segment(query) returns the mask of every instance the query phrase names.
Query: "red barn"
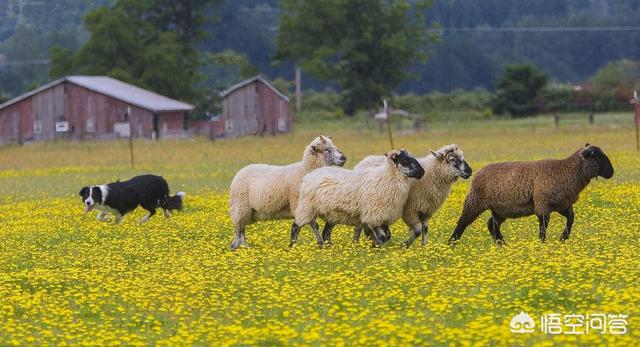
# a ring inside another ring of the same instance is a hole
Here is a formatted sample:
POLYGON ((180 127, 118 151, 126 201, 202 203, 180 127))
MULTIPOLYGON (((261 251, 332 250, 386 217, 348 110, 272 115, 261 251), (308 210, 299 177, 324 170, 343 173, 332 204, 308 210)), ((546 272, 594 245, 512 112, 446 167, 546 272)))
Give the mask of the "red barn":
POLYGON ((0 143, 48 140, 58 138, 91 139, 121 137, 128 137, 130 130, 133 137, 171 137, 186 135, 187 114, 195 108, 193 106, 105 76, 69 76, 52 82, 0 105, 0 143))
POLYGON ((222 92, 223 102, 223 112, 214 123, 214 132, 216 137, 232 137, 251 134, 261 135, 268 134, 274 134, 291 131, 293 118, 289 108, 289 100, 287 96, 280 92, 262 76, 258 75, 235 85, 222 92))

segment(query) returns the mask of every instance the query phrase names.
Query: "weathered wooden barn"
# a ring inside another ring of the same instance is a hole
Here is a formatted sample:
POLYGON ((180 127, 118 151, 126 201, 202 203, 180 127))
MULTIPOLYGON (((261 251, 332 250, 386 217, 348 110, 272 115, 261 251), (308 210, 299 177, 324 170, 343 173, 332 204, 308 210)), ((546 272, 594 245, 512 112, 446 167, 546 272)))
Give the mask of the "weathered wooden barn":
POLYGON ((223 100, 223 112, 214 123, 214 132, 216 137, 232 137, 249 134, 254 135, 275 134, 291 131, 293 118, 289 106, 289 100, 287 96, 280 92, 268 81, 260 75, 236 84, 221 93, 223 100))
POLYGON ((175 100, 106 76, 69 76, 52 82, 0 105, 0 143, 48 140, 57 138, 90 139, 121 137, 128 137, 130 133, 134 137, 173 137, 186 135, 187 114, 195 108, 191 105, 175 100))

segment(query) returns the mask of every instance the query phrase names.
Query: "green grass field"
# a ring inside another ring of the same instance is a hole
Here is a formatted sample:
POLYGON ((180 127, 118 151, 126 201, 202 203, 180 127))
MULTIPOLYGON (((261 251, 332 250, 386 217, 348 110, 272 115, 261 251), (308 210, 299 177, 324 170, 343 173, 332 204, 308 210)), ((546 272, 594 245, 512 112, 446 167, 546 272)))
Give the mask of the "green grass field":
POLYGON ((382 154, 390 150, 386 133, 348 120, 299 124, 293 133, 275 137, 250 137, 212 142, 202 139, 135 141, 135 169, 130 168, 127 141, 40 143, 0 148, 0 345, 85 344, 113 344, 336 345, 436 344, 441 345, 549 345, 563 343, 578 345, 635 345, 640 338, 640 259, 637 254, 640 225, 640 154, 635 149, 635 134, 628 114, 597 117, 595 127, 578 117, 555 128, 550 117, 521 120, 431 124, 426 132, 395 134, 395 144, 420 156, 447 143, 459 144, 474 172, 491 162, 566 157, 588 142, 603 147, 617 171, 611 180, 593 180, 575 206, 576 218, 571 240, 563 244, 557 241, 565 219, 554 213, 545 245, 538 242, 536 217, 507 221, 502 230, 508 245, 500 249, 493 245, 482 216, 471 226, 455 249, 445 244, 460 213, 469 181, 457 182, 449 199, 430 221, 428 246, 399 247, 408 234, 401 221, 392 226, 393 239, 381 249, 351 242, 351 228, 336 227, 332 248, 317 249, 308 228, 303 230, 297 248, 287 249, 290 221, 274 221, 252 225, 246 230, 250 249, 228 252, 234 231, 227 212, 227 188, 236 171, 249 163, 286 164, 300 159, 305 145, 318 134, 328 134, 348 157, 347 168, 368 154, 382 154), (174 191, 187 191, 186 210, 165 221, 159 214, 144 225, 136 224, 144 211, 137 210, 120 225, 98 222, 93 215, 84 215, 78 192, 82 186, 124 179, 140 173, 162 174, 174 191), (627 333, 547 334, 539 328, 541 314, 627 314, 627 333), (529 334, 513 334, 508 322, 523 309, 535 319, 537 331, 529 334))

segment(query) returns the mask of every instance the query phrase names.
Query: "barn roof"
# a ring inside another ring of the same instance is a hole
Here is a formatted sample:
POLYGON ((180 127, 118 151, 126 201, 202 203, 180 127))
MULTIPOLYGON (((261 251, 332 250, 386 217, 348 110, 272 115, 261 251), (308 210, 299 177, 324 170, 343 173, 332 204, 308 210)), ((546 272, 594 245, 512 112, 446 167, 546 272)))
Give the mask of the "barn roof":
POLYGON ((285 95, 279 91, 266 79, 262 75, 258 75, 243 81, 221 92, 220 95, 223 98, 230 94, 236 90, 243 87, 256 81, 260 81, 273 91, 279 96, 288 102, 289 102, 289 98, 285 95))
POLYGON ((8 101, 0 105, 0 109, 2 109, 59 84, 65 82, 72 83, 79 86, 114 98, 124 102, 156 113, 178 111, 190 111, 194 109, 193 105, 181 102, 135 86, 106 76, 68 76, 49 83, 29 92, 8 101))

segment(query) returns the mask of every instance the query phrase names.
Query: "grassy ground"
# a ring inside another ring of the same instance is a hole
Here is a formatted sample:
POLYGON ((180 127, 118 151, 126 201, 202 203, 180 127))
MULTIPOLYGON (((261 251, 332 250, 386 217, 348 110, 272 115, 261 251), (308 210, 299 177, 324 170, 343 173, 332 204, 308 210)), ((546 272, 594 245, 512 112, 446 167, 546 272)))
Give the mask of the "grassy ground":
POLYGON ((452 249, 445 243, 459 214, 469 182, 457 182, 450 198, 430 222, 429 245, 404 250, 398 245, 406 236, 405 226, 395 223, 391 242, 380 249, 350 242, 351 229, 339 226, 334 233, 334 247, 322 250, 316 248, 306 228, 295 250, 287 250, 289 221, 260 223, 247 228, 247 238, 252 247, 234 253, 227 250, 233 231, 227 213, 226 190, 236 170, 254 162, 287 163, 300 159, 304 146, 319 133, 328 133, 349 158, 347 166, 351 167, 364 155, 388 151, 387 134, 347 121, 298 126, 294 133, 277 137, 247 138, 212 142, 201 140, 135 141, 136 167, 130 169, 127 142, 52 143, 0 148, 0 344, 135 344, 208 342, 218 344, 404 344, 408 343, 521 345, 558 343, 631 345, 640 338, 640 294, 636 288, 640 278, 637 235, 640 228, 640 154, 635 152, 634 133, 626 116, 596 117, 596 127, 576 118, 555 129, 551 117, 530 120, 432 124, 429 131, 411 134, 396 133, 395 144, 420 155, 450 142, 459 143, 474 171, 494 161, 565 157, 588 142, 604 147, 617 171, 613 179, 592 181, 576 205, 576 221, 571 240, 563 245, 557 241, 564 219, 553 214, 547 244, 538 243, 536 218, 506 221, 503 230, 508 246, 500 249, 492 245, 482 217, 468 229, 459 245, 452 249), (144 213, 138 210, 119 227, 84 215, 78 192, 83 185, 108 182, 147 172, 163 174, 174 191, 187 191, 186 210, 167 221, 157 216, 144 226, 135 223, 144 213), (520 335, 509 332, 509 321, 520 309, 529 313, 539 326, 541 314, 628 314, 628 334, 549 335, 542 332, 520 335))

